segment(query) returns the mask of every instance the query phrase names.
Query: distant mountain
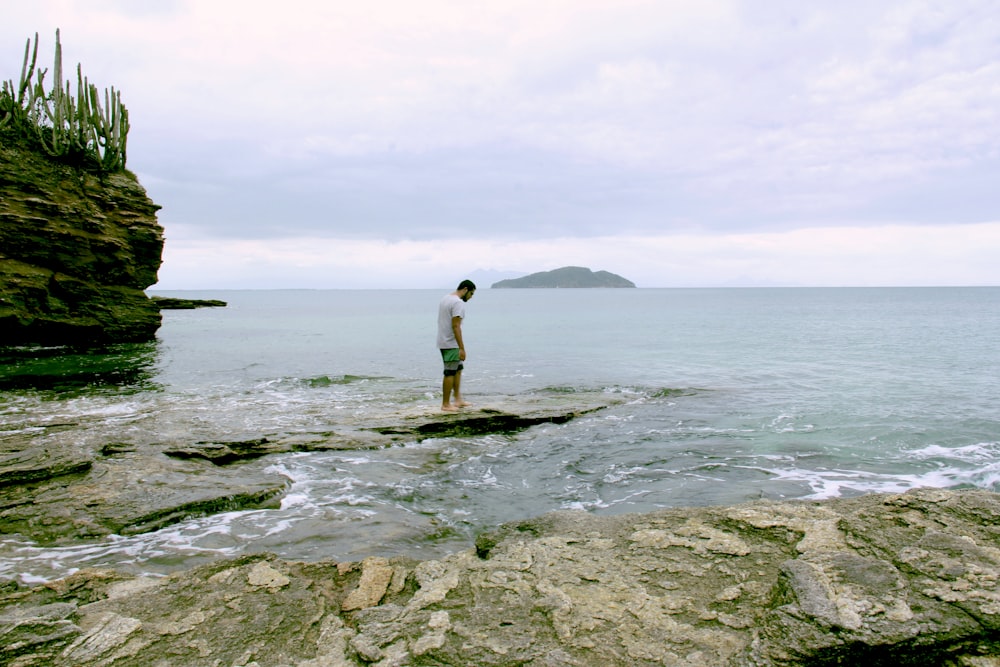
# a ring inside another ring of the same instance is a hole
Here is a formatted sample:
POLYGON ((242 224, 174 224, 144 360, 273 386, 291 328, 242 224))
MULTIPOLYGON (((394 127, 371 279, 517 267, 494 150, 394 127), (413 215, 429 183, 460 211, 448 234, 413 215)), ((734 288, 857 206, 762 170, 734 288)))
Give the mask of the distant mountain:
POLYGON ((530 274, 521 278, 502 280, 493 284, 491 288, 636 288, 634 283, 618 275, 605 271, 594 272, 587 268, 570 266, 549 271, 530 274))

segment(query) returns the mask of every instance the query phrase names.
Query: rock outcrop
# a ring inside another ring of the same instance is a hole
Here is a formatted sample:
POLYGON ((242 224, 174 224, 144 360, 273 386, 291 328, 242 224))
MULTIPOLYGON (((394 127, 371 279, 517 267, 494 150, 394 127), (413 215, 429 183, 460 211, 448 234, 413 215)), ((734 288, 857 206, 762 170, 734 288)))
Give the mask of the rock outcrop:
POLYGON ((102 175, 81 170, 48 157, 8 130, 0 129, 0 346, 101 344, 152 339, 160 324, 160 310, 143 291, 157 281, 164 238, 155 215, 159 207, 151 201, 134 176, 127 172, 102 175))
POLYGON ((86 571, 37 588, 8 587, 0 597, 0 660, 11 665, 89 665, 94 666, 211 665, 319 667, 364 665, 589 666, 781 667, 842 665, 956 667, 996 667, 1000 659, 1000 497, 984 491, 918 490, 904 494, 814 502, 759 502, 729 507, 669 509, 642 515, 603 517, 567 511, 505 526, 479 538, 476 547, 428 562, 370 557, 359 563, 289 563, 265 554, 218 562, 160 579, 127 576, 111 571, 86 571))
POLYGON ((227 302, 219 300, 209 299, 188 299, 184 298, 156 296, 154 294, 151 298, 160 310, 186 310, 210 307, 227 307, 227 302))

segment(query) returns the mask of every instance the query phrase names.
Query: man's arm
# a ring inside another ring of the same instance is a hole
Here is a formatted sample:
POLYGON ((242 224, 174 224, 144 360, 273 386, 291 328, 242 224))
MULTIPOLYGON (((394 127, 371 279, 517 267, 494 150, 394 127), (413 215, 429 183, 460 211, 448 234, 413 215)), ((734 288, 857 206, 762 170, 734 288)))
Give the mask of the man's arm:
POLYGON ((461 324, 462 322, 462 317, 456 316, 452 318, 452 329, 459 348, 460 356, 460 360, 464 361, 466 358, 466 353, 462 336, 461 324))

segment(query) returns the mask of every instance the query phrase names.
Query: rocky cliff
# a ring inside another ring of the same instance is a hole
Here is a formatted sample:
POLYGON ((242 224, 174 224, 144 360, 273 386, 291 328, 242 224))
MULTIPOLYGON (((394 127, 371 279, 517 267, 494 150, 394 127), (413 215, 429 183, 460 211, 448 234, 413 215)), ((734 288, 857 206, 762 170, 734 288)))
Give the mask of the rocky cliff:
POLYGON ((50 345, 98 344, 152 339, 160 323, 159 309, 143 291, 156 282, 164 238, 155 215, 158 208, 131 173, 92 174, 51 158, 10 132, 0 128, 0 346, 35 344, 50 345))

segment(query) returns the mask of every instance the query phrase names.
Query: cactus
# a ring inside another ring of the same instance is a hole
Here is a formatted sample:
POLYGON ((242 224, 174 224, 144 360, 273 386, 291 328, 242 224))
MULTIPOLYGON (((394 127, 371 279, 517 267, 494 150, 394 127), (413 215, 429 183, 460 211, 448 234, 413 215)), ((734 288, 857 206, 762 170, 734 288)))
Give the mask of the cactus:
POLYGON ((13 102, 14 98, 12 91, 8 81, 3 81, 0 90, 0 128, 10 124, 14 117, 15 111, 15 107, 13 102))
POLYGON ((36 69, 38 37, 36 32, 34 49, 30 50, 31 40, 26 44, 24 61, 19 85, 15 89, 13 81, 5 81, 0 92, 0 127, 13 123, 25 131, 33 131, 43 149, 54 157, 65 157, 92 162, 101 170, 109 172, 123 170, 125 166, 127 133, 129 128, 127 110, 121 102, 120 91, 105 89, 103 108, 98 89, 83 76, 81 65, 77 65, 77 96, 72 95, 70 81, 63 81, 62 52, 59 29, 57 29, 52 91, 46 94, 45 85, 46 69, 36 69))
POLYGON ((32 51, 30 37, 26 42, 24 59, 18 86, 15 88, 12 80, 4 81, 0 93, 0 127, 11 123, 20 125, 26 117, 25 102, 25 95, 31 91, 31 81, 34 75, 35 65, 37 60, 38 40, 38 35, 36 32, 34 49, 32 51), (29 62, 29 52, 31 57, 29 62))

